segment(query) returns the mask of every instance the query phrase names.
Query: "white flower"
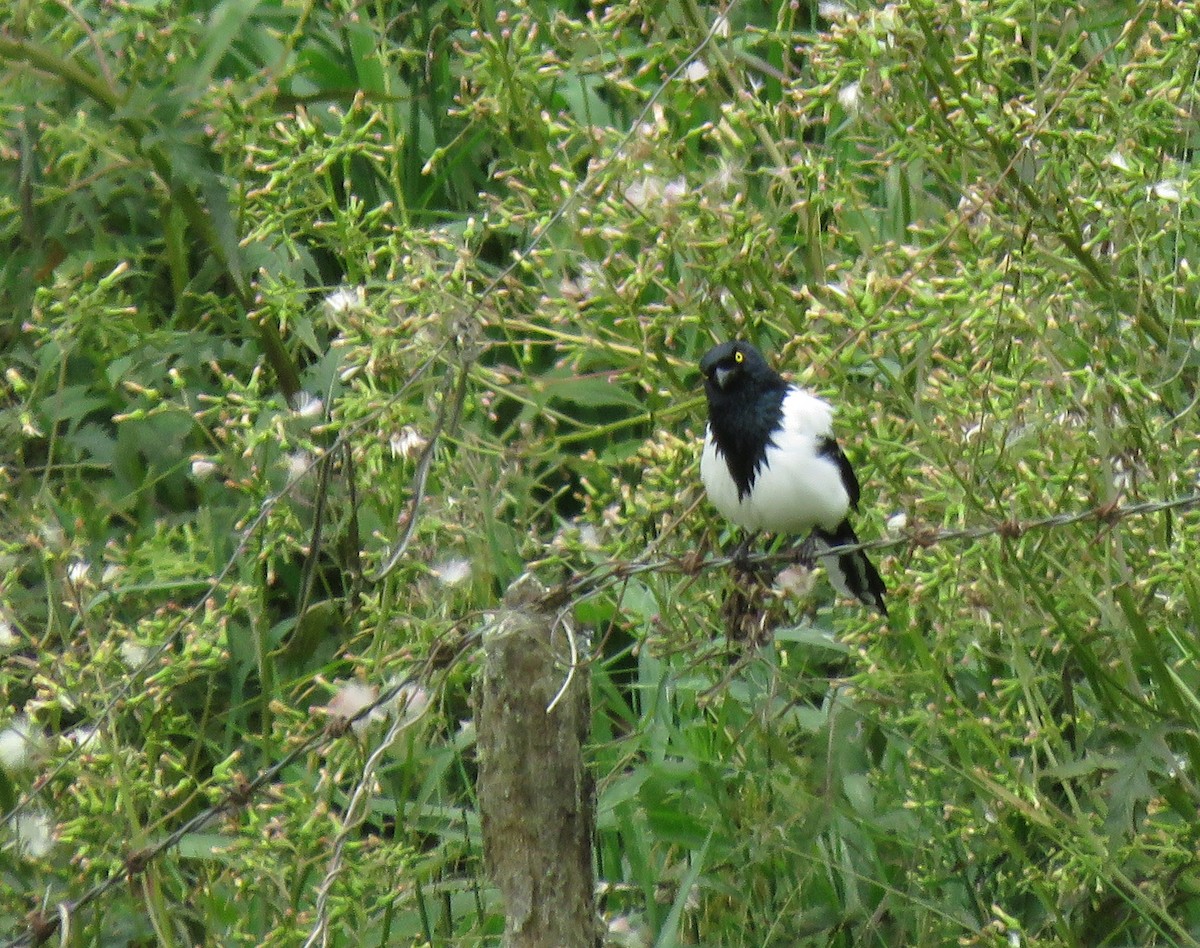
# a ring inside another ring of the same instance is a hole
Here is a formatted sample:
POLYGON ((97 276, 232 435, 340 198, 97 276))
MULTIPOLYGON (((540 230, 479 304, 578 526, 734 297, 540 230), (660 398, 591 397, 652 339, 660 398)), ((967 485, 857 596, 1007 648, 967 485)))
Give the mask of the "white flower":
POLYGON ((307 420, 316 419, 322 417, 324 413, 324 404, 322 399, 305 391, 300 391, 293 397, 293 409, 298 418, 307 420))
POLYGON ((857 114, 859 110, 861 98, 861 84, 858 82, 853 82, 840 89, 837 95, 838 102, 846 112, 853 114, 857 114))
POLYGON ((191 475, 196 480, 203 480, 207 479, 217 472, 219 466, 214 462, 205 458, 194 458, 191 463, 191 475))
POLYGON ((289 483, 293 483, 308 473, 313 463, 313 456, 305 451, 299 450, 289 453, 285 458, 285 466, 289 483))
POLYGON ((1118 150, 1114 150, 1108 154, 1104 160, 1104 164, 1108 166, 1124 172, 1130 171, 1131 167, 1127 159, 1118 150))
MULTIPOLYGON (((337 690, 325 708, 330 715, 349 721, 360 715, 350 726, 360 736, 373 722, 385 720, 389 715, 399 716, 404 726, 413 723, 427 710, 431 699, 429 693, 422 687, 410 681, 400 686, 393 697, 363 716, 363 711, 377 700, 380 691, 377 687, 353 680, 336 682, 337 690)), ((387 687, 395 687, 395 679, 387 687)))
POLYGON ((886 44, 890 47, 894 44, 894 34, 900 23, 900 19, 896 4, 890 3, 884 6, 873 18, 875 26, 884 32, 886 44))
POLYGON ((7 650, 12 648, 18 644, 20 640, 11 623, 7 617, 0 615, 0 650, 7 650))
POLYGON ((621 915, 623 916, 616 916, 609 921, 608 926, 609 934, 616 935, 621 935, 632 934, 634 930, 630 917, 621 915))
POLYGON ((145 646, 132 641, 124 641, 119 648, 119 652, 122 662, 131 670, 138 670, 145 664, 151 651, 145 646))
POLYGON ((107 563, 103 569, 101 577, 101 584, 106 587, 111 586, 118 577, 122 574, 124 567, 118 563, 107 563))
POLYGON ((563 552, 571 549, 577 544, 588 550, 598 550, 601 545, 600 533, 595 525, 572 520, 561 527, 556 533, 549 547, 556 552, 563 552))
POLYGON ((1162 180, 1148 187, 1148 194, 1159 199, 1172 202, 1177 202, 1181 200, 1181 193, 1178 186, 1178 182, 1169 180, 1162 180))
POLYGON ((87 582, 91 564, 85 560, 76 560, 69 565, 67 571, 67 579, 72 585, 79 586, 87 582))
POLYGON ((681 175, 667 183, 658 175, 646 175, 627 186, 624 193, 625 199, 639 210, 644 210, 657 204, 671 205, 679 202, 687 193, 686 179, 681 175))
POLYGON ((739 168, 727 158, 723 157, 718 160, 717 170, 710 180, 711 185, 723 192, 727 191, 737 183, 739 172, 739 168))
POLYGON ((43 737, 34 724, 26 716, 22 715, 14 718, 6 728, 0 732, 0 766, 10 772, 27 768, 31 764, 33 756, 43 737))
POLYGON ((840 20, 846 17, 848 13, 848 8, 842 3, 831 0, 823 0, 818 5, 818 13, 821 18, 831 21, 835 21, 840 20))
POLYGON ((667 183, 663 191, 663 203, 669 206, 678 203, 682 198, 686 196, 687 191, 686 180, 682 175, 667 183))
POLYGON ((648 175, 627 186, 624 195, 626 200, 636 208, 643 209, 661 200, 664 186, 662 178, 654 175, 648 175))
POLYGON ((714 19, 713 31, 713 35, 722 38, 728 38, 731 34, 731 26, 728 17, 724 14, 720 14, 714 19))
MULTIPOLYGON (((374 702, 378 696, 378 690, 374 687, 355 680, 337 682, 338 689, 328 703, 326 709, 332 716, 347 720, 353 719, 374 702)), ((384 719, 384 713, 377 707, 368 714, 353 721, 351 727, 357 735, 361 735, 373 721, 384 719)))
POLYGON ((95 738, 98 733, 96 726, 82 725, 74 728, 67 732, 63 735, 66 740, 71 743, 81 747, 87 744, 95 738))
POLYGON ((412 427, 406 427, 391 436, 389 443, 390 448, 394 457, 405 459, 414 458, 424 450, 428 443, 427 439, 412 427))
POLYGON ((52 826, 48 815, 41 811, 23 811, 10 818, 9 825, 15 835, 19 850, 23 855, 36 859, 42 858, 49 852, 53 842, 52 826))
POLYGON ((59 523, 48 521, 42 524, 40 531, 44 541, 49 548, 53 550, 60 550, 64 547, 66 538, 65 533, 59 523))
POLYGON ((710 71, 706 64, 701 59, 697 58, 690 63, 685 69, 683 77, 686 81, 693 83, 700 83, 708 76, 710 71))
POLYGON ((354 717, 373 702, 377 696, 377 688, 354 680, 337 682, 338 689, 327 704, 327 710, 333 715, 349 719, 354 717))
POLYGON ((472 570, 470 561, 461 557, 442 561, 432 567, 431 571, 441 584, 448 586, 458 585, 470 578, 472 570))
POLYGON ((595 295, 598 289, 605 282, 605 271, 603 265, 593 260, 584 260, 579 265, 579 284, 582 291, 589 296, 595 295))
POLYGON ((574 300, 584 300, 592 298, 594 294, 595 284, 591 276, 581 271, 578 277, 564 276, 560 282, 560 292, 566 298, 574 300))
POLYGON ((616 915, 608 921, 608 936, 605 943, 622 948, 640 948, 651 943, 648 933, 639 919, 633 916, 625 915, 616 915))
POLYGON ((1124 458, 1117 456, 1112 459, 1113 485, 1117 493, 1122 493, 1128 490, 1133 482, 1134 472, 1126 462, 1124 458))
POLYGON ((336 290, 326 297, 323 304, 330 316, 343 315, 353 310, 363 308, 365 304, 365 288, 361 286, 343 287, 336 290))
POLYGON ((908 521, 907 514, 902 511, 892 515, 886 522, 886 528, 889 534, 897 534, 905 530, 908 525, 908 521))
POLYGON ((829 294, 842 300, 846 300, 850 298, 850 287, 846 280, 840 280, 833 282, 827 283, 824 288, 829 294))
POLYGON ((776 590, 784 595, 800 598, 809 595, 815 583, 815 576, 812 570, 798 564, 787 567, 776 576, 774 584, 776 590))

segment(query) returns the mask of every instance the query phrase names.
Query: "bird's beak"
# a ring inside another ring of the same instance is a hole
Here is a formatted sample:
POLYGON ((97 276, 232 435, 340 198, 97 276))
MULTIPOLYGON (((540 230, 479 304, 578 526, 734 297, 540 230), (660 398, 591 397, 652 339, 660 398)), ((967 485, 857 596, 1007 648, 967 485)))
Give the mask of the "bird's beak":
POLYGON ((734 370, 718 367, 714 369, 713 377, 718 387, 724 389, 727 380, 734 370))

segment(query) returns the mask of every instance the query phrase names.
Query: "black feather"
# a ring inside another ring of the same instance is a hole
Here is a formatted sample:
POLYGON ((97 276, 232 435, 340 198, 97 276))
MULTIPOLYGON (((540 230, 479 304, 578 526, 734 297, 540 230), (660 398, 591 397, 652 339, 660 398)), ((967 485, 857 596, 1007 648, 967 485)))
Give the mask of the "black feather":
POLYGON ((837 442, 832 438, 824 438, 818 444, 818 453, 822 456, 830 459, 838 466, 842 482, 847 492, 851 509, 856 510, 859 502, 861 491, 859 482, 852 467, 837 442))
MULTIPOLYGON (((886 587, 882 578, 864 551, 860 550, 826 558, 829 567, 838 571, 843 586, 856 598, 866 605, 876 608, 882 615, 887 616, 888 612, 884 599, 886 587)), ((813 533, 829 547, 856 544, 860 541, 848 520, 843 520, 834 532, 816 528, 813 533)))
POLYGON ((790 384, 770 368, 757 350, 745 343, 731 342, 714 348, 701 361, 709 407, 709 427, 716 449, 725 461, 742 500, 750 493, 766 457, 767 449, 774 445, 773 434, 779 430, 782 418, 782 405, 790 384))

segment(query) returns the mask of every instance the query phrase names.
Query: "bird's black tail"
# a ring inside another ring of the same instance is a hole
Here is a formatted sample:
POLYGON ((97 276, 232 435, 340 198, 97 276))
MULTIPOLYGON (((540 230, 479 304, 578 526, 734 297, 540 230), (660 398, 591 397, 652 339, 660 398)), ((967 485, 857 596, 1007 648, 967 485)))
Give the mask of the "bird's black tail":
MULTIPOLYGON (((888 613, 884 600, 886 587, 879 573, 863 551, 835 555, 824 555, 820 557, 833 585, 840 593, 856 598, 865 604, 873 607, 886 617, 888 613)), ((820 544, 826 548, 859 543, 858 538, 848 520, 843 520, 836 530, 830 531, 819 528, 813 531, 820 544)))

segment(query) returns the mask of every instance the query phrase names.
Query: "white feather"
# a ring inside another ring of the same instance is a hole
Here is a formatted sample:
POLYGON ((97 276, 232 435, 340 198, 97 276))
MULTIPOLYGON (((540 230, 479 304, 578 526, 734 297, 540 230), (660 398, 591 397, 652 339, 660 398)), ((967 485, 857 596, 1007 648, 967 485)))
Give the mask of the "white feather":
POLYGON ((783 400, 780 431, 776 432, 748 495, 739 499, 737 486, 708 429, 701 460, 701 477, 711 501, 728 520, 750 530, 763 530, 774 533, 805 534, 815 526, 834 531, 845 517, 849 507, 849 497, 838 464, 818 451, 819 442, 832 436, 832 408, 826 401, 793 386, 783 400))

